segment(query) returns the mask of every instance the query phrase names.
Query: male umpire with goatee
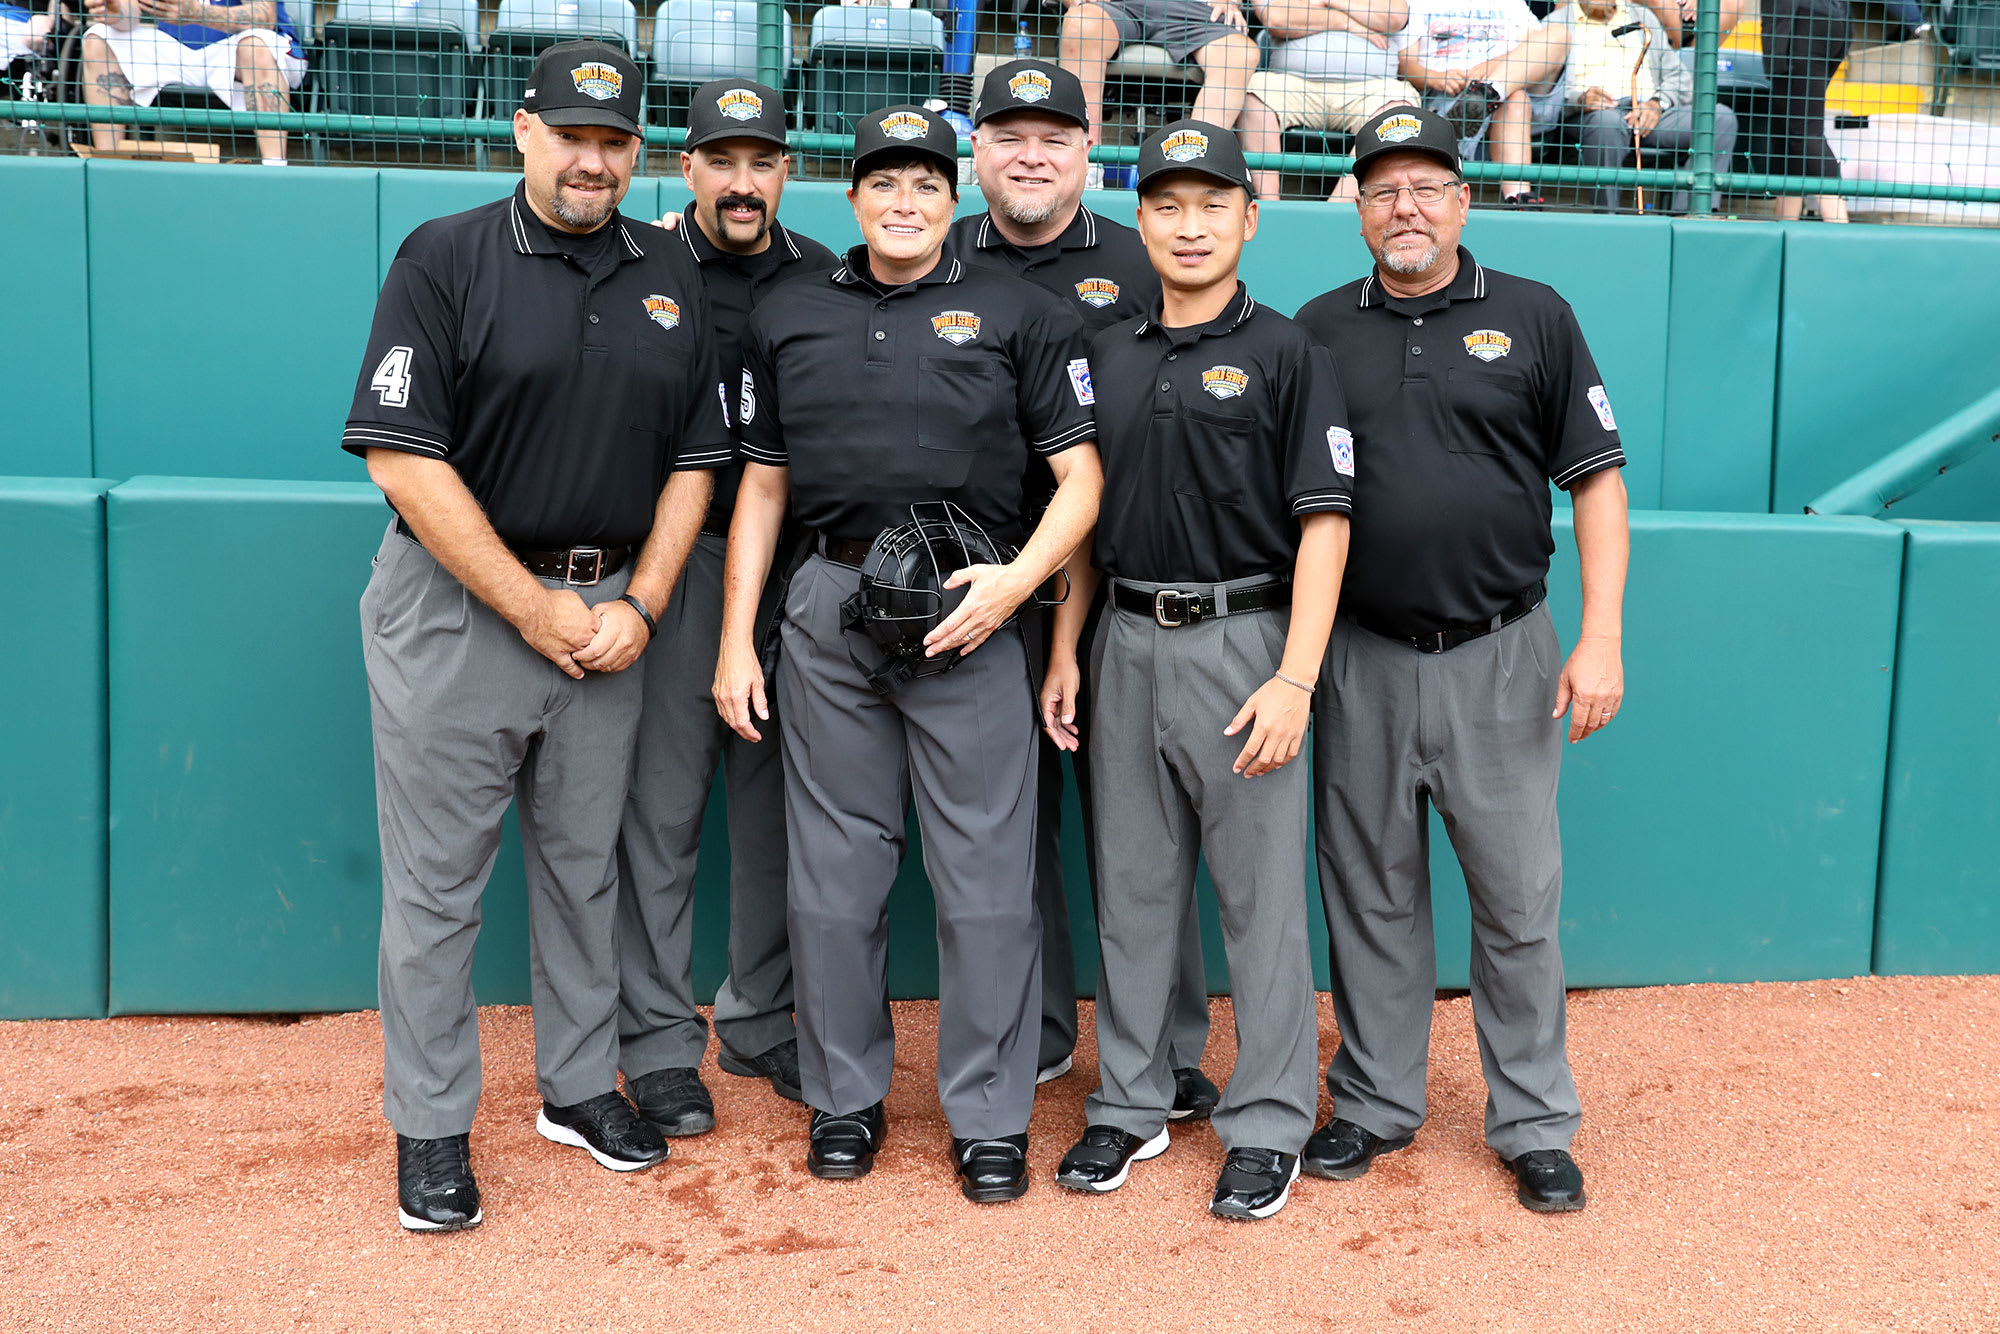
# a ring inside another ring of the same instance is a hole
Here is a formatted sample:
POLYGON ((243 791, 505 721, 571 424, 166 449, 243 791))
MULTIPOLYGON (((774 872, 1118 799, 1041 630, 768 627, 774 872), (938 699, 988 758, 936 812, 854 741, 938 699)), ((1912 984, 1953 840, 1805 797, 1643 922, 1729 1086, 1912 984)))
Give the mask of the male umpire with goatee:
POLYGON ((385 1049, 384 1107, 398 1135, 399 1221, 413 1231, 476 1226, 483 1217, 468 1144, 482 1078, 471 970, 481 906, 509 803, 518 803, 526 866, 540 1133, 620 1172, 647 1168, 667 1156, 667 1144, 618 1091, 615 845, 638 728, 643 681, 633 670, 697 532, 711 489, 709 471, 732 459, 700 273, 683 246, 618 214, 639 151, 642 75, 620 47, 589 41, 551 45, 537 60, 513 123, 524 179, 508 199, 421 225, 403 245, 384 282, 344 437, 396 510, 360 605, 372 717, 383 866, 379 993, 385 1049))
MULTIPOLYGON (((633 1102, 664 1136, 701 1134, 715 1126, 714 1103, 698 1072, 708 1031, 693 1002, 693 896, 702 825, 716 770, 723 768, 727 803, 730 880, 728 972, 715 996, 714 1021, 724 1072, 767 1080, 780 1096, 800 1101, 786 889, 783 765, 775 739, 754 742, 733 734, 713 708, 711 689, 721 632, 722 573, 741 465, 718 469, 714 494, 675 593, 659 616, 660 643, 642 662, 647 694, 620 842, 620 1061, 633 1102)), ((672 235, 656 242, 685 252, 701 271, 712 321, 709 329, 724 385, 733 399, 742 378, 742 334, 753 307, 781 284, 831 271, 838 262, 829 249, 784 227, 776 218, 788 174, 785 109, 780 93, 753 81, 727 78, 701 86, 692 97, 681 167, 694 201, 672 235)), ((760 636, 769 630, 777 581, 773 579, 757 616, 760 636)))
POLYGON ((1364 124, 1354 144, 1360 230, 1376 261, 1371 275, 1307 303, 1296 319, 1331 350, 1347 390, 1352 430, 1365 443, 1343 599, 1321 675, 1315 753, 1320 881, 1333 950, 1333 998, 1342 1041, 1327 1073, 1334 1116, 1305 1146, 1305 1171, 1338 1180, 1363 1175, 1374 1157, 1407 1146, 1425 1118, 1425 1074, 1436 978, 1428 864, 1427 804, 1441 814, 1467 881, 1473 923, 1470 984, 1487 1097, 1485 1138, 1516 1176, 1520 1203, 1537 1212, 1582 1209, 1583 1179, 1568 1150, 1581 1116, 1567 1055, 1565 991, 1558 939, 1561 875, 1557 796, 1563 737, 1579 742, 1613 718, 1622 699, 1621 608, 1628 549, 1622 449, 1606 390, 1569 305, 1547 286, 1485 268, 1458 242, 1471 204, 1449 123, 1428 111, 1396 106, 1364 124), (1552 540, 1550 483, 1570 491, 1581 572, 1581 636, 1565 661, 1543 598, 1552 540))
MULTIPOLYGON (((987 212, 957 219, 951 230, 951 243, 968 265, 1017 274, 1054 294, 1081 317, 1088 336, 1144 313, 1160 299, 1161 283, 1135 230, 1081 206, 1088 165, 1089 117, 1078 76, 1052 62, 1021 60, 1000 65, 986 75, 973 109, 973 161, 987 212)), ((1061 856, 1062 765, 1058 748, 1046 736, 1041 741, 1035 890, 1043 928, 1043 987, 1038 1079, 1049 1081, 1069 1072, 1078 1031, 1074 955, 1061 856)), ((1218 1090, 1199 1067, 1209 1028, 1208 997, 1198 916, 1191 900, 1183 919, 1170 1042, 1175 1079, 1174 1119, 1207 1117, 1218 1101, 1218 1090)), ((1093 895, 1097 878, 1086 718, 1078 715, 1078 746, 1073 755, 1093 895)), ((1046 465, 1038 460, 1030 464, 1030 496, 1039 503, 1054 487, 1046 465)), ((1087 643, 1096 623, 1095 614, 1083 632, 1087 643)), ((1088 690, 1077 707, 1088 709, 1088 690)))

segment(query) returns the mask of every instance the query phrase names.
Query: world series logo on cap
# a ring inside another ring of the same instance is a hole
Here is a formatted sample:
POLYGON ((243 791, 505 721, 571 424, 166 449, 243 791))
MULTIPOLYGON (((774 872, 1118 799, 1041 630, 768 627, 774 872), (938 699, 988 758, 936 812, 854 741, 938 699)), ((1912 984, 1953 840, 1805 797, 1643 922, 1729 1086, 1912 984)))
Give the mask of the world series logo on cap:
POLYGON ((1511 337, 1503 332, 1490 329, 1481 329, 1464 336, 1463 341, 1467 353, 1476 358, 1489 363, 1509 354, 1511 347, 1511 337))
POLYGON ((741 88, 729 90, 716 100, 718 109, 723 116, 745 122, 757 119, 762 115, 762 99, 755 92, 741 88))
POLYGON ((575 87, 580 93, 599 101, 616 99, 622 92, 622 74, 614 68, 600 63, 587 63, 573 70, 571 76, 575 87))
POLYGON ((1161 151, 1169 161, 1185 162, 1205 157, 1209 144, 1208 136, 1202 132, 1191 130, 1183 130, 1171 135, 1162 142, 1161 151))
POLYGON ((1040 70, 1023 70, 1010 78, 1008 85, 1010 91, 1016 100, 1031 103, 1037 103, 1049 97, 1053 90, 1052 80, 1040 70))
POLYGON ((650 319, 664 329, 670 330, 676 328, 680 322, 681 308, 675 300, 667 296, 659 294, 651 294, 644 298, 644 305, 650 319))
POLYGON ((1407 114, 1399 114, 1390 117, 1381 124, 1376 131, 1378 139, 1393 143, 1399 143, 1420 135, 1422 128, 1421 122, 1414 116, 1407 114))
POLYGON ((928 131, 929 125, 922 116, 909 112, 899 112, 878 122, 880 131, 891 138, 907 141, 923 138, 928 131))
POLYGON ((972 312, 960 310, 943 311, 931 320, 936 335, 955 346, 962 346, 977 337, 980 327, 980 317, 972 312))
POLYGON ((1096 308, 1103 308, 1117 302, 1120 292, 1120 286, 1114 281, 1103 278, 1088 278, 1074 284, 1075 290, 1080 300, 1096 308))
POLYGON ((1231 399, 1239 396, 1247 389, 1249 377, 1244 370, 1227 364, 1213 367, 1202 372, 1202 388, 1216 399, 1231 399))

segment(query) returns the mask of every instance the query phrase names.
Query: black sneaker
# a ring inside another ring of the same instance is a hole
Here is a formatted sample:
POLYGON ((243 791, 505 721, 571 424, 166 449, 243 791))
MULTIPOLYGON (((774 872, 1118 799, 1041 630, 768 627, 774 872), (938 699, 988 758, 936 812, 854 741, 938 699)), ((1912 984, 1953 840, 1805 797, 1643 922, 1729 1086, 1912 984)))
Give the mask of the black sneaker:
POLYGON ((1288 1199, 1290 1185, 1300 1175, 1297 1155, 1261 1148, 1237 1148, 1229 1151, 1210 1205, 1211 1212, 1227 1219, 1246 1221, 1268 1218, 1283 1208, 1288 1199))
POLYGON ((1168 1114, 1171 1120, 1207 1120, 1219 1102, 1220 1094, 1216 1085, 1197 1066, 1175 1069, 1175 1096, 1173 1105, 1168 1114))
POLYGON ((469 1134, 427 1140, 397 1135, 398 1162, 399 1219, 403 1228, 414 1231, 452 1231, 476 1227, 484 1220, 478 1190, 469 1162, 469 1134))
POLYGON ((669 1149, 659 1132, 637 1112, 623 1094, 614 1090, 574 1105, 560 1106, 544 1102, 536 1123, 537 1132, 552 1142, 585 1149, 601 1166, 617 1172, 643 1171, 668 1157, 669 1149))
POLYGON ((717 1063, 724 1072, 743 1077, 766 1079, 780 1096, 794 1102, 803 1102, 799 1068, 798 1047, 796 1038, 789 1038, 752 1059, 735 1056, 725 1048, 720 1051, 717 1063))
POLYGON ((1308 1139, 1302 1155, 1303 1167, 1307 1174, 1326 1179, 1349 1180, 1365 1175, 1376 1157, 1405 1148, 1414 1141, 1410 1135, 1385 1140, 1353 1122, 1336 1117, 1320 1128, 1308 1139))
POLYGON ((997 1139, 952 1139, 952 1146, 956 1171, 964 1198, 977 1203, 1005 1202, 1021 1198, 1028 1190, 1027 1153, 1027 1134, 1022 1132, 997 1139))
POLYGON ((1542 1150, 1529 1152, 1511 1160, 1502 1159, 1518 1180, 1517 1198, 1522 1205, 1532 1211, 1548 1213, 1580 1211, 1587 1205, 1582 1174, 1566 1150, 1542 1150))
POLYGON ((1546 207, 1546 199, 1532 190, 1505 196, 1503 202, 1507 207, 1523 211, 1543 211, 1546 207))
POLYGON ((1095 1193, 1107 1193, 1123 1185, 1128 1178, 1132 1162, 1152 1159, 1165 1152, 1171 1142, 1167 1128, 1151 1139, 1144 1139, 1113 1126, 1100 1124, 1087 1126, 1081 1139, 1062 1159, 1056 1178, 1058 1185, 1074 1190, 1095 1193))
POLYGON ((857 1179, 868 1174, 886 1136, 886 1116, 883 1104, 879 1102, 860 1111, 846 1114, 833 1114, 814 1109, 810 1115, 807 1166, 813 1176, 823 1179, 857 1179))
POLYGON ((627 1093, 641 1115, 665 1137, 672 1138, 699 1135, 712 1130, 717 1125, 712 1098, 695 1069, 690 1067, 670 1067, 627 1080, 627 1093))

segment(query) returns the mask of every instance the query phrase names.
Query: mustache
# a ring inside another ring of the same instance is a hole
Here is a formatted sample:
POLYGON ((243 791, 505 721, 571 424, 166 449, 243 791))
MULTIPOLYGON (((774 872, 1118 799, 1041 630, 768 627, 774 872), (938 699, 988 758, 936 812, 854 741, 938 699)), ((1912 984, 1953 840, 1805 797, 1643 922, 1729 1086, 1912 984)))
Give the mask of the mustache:
POLYGON ((608 175, 598 175, 580 171, 572 171, 559 175, 557 182, 558 188, 566 186, 588 186, 594 188, 612 188, 615 184, 614 178, 608 175))
POLYGON ((759 212, 766 212, 765 202, 756 196, 728 194, 717 198, 715 206, 718 211, 729 209, 753 209, 759 212))

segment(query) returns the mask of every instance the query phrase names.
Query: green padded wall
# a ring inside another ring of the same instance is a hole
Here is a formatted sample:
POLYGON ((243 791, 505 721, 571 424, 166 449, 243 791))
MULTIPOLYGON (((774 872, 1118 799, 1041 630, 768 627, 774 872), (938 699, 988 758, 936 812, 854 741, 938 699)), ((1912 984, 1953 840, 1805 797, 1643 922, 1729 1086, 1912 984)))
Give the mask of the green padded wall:
POLYGON ((1812 498, 2000 385, 2000 357, 1994 345, 1995 312, 2000 310, 2000 233, 1978 228, 1846 227, 1792 224, 1786 230, 1773 511, 1795 514, 1812 498))
POLYGON ((0 385, 4 385, 7 420, 0 434, 0 475, 92 477, 90 390, 90 311, 82 297, 87 285, 84 215, 86 181, 84 162, 75 159, 9 158, 0 192, 0 235, 7 237, 6 294, 11 316, 0 320, 0 385))
POLYGON ((121 479, 144 473, 298 479, 353 478, 337 444, 365 340, 376 287, 376 174, 368 170, 298 168, 273 173, 181 164, 93 162, 87 168, 95 461, 99 475, 121 479))
POLYGON ((8 648, 0 660, 0 811, 0 1018, 62 1018, 102 1016, 106 1005, 105 654, 104 482, 0 476, 0 562, 15 573, 0 601, 8 648))
MULTIPOLYGON (((109 499, 111 666, 111 1008, 114 1013, 326 1010, 373 1006, 380 908, 379 865, 367 699, 356 606, 389 514, 370 485, 140 478, 116 488, 109 499)), ((517 851, 510 840, 488 902, 474 984, 487 1002, 525 1001, 525 914, 517 851)))
POLYGON ((1919 519, 1987 523, 2000 523, 2000 442, 1987 445, 1983 452, 1942 476, 1936 477, 1920 490, 1894 506, 1889 515, 1898 520, 1919 519))
POLYGON ((1878 973, 2000 973, 2000 742, 2000 578, 2000 525, 1910 521, 1908 536, 1874 964, 1878 973))
POLYGON ((1771 224, 1678 219, 1673 222, 1672 290, 1668 324, 1667 392, 1661 504, 1663 508, 1760 513, 1768 509, 1771 484, 1780 297, 1784 258, 1784 228, 1771 224))
MULTIPOLYGON (((386 274, 403 240, 423 221, 476 207, 509 194, 521 178, 517 174, 494 172, 446 172, 429 170, 384 168, 379 171, 378 227, 376 248, 377 274, 375 286, 371 288, 370 310, 372 316, 373 294, 386 274)), ((358 343, 351 355, 357 372, 363 349, 358 343)))
MULTIPOLYGON (((1901 554, 1900 533, 1871 520, 1665 513, 1633 515, 1632 569, 1624 623, 1627 698, 1613 727, 1567 750, 1560 798, 1565 857, 1563 946, 1571 986, 1602 986, 1849 976, 1869 971, 1901 554)), ((1441 986, 1464 987, 1470 936, 1462 885, 1441 828, 1433 828, 1441 986)), ((1574 643, 1578 612, 1576 553, 1566 516, 1559 516, 1550 603, 1566 651, 1574 643)))

